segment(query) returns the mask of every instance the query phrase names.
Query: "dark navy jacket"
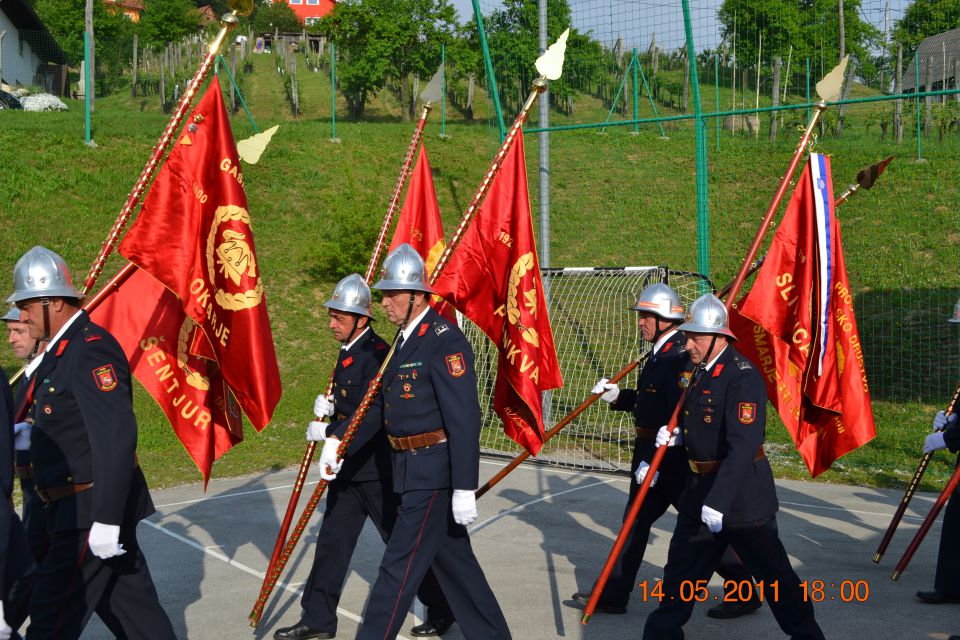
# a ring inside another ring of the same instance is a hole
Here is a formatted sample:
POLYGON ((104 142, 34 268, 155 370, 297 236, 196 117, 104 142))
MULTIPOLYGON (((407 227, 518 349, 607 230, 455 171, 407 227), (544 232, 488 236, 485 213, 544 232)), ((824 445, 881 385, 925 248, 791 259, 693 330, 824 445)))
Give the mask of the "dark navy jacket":
POLYGON ((753 364, 729 344, 713 366, 691 385, 684 402, 682 415, 683 445, 690 459, 700 462, 720 461, 719 470, 708 474, 690 474, 687 490, 681 500, 680 510, 699 520, 701 508, 704 504, 723 514, 725 524, 767 519, 779 510, 771 468, 766 457, 754 460, 765 439, 765 415, 767 398, 763 379, 753 364))
MULTIPOLYGON (((329 430, 332 433, 341 428, 345 430, 350 418, 359 406, 368 388, 370 382, 376 375, 388 351, 388 345, 370 327, 349 350, 340 349, 333 380, 333 391, 335 410, 329 430)), ((342 482, 389 479, 391 471, 390 451, 385 432, 381 432, 345 459, 336 480, 342 482)), ((380 403, 374 403, 364 419, 378 429, 382 419, 380 403)))
POLYGON ((36 486, 43 489, 74 483, 94 482, 93 488, 54 502, 48 508, 48 530, 51 534, 64 530, 89 528, 93 522, 131 526, 153 513, 154 509, 144 477, 136 460, 137 427, 132 405, 132 391, 130 371, 124 352, 111 334, 96 324, 83 312, 44 356, 32 378, 35 382, 32 411, 34 426, 31 433, 30 451, 36 486))
MULTIPOLYGON (((650 356, 637 377, 637 389, 621 389, 616 402, 610 404, 612 410, 633 412, 636 427, 657 430, 668 422, 678 402, 687 379, 683 375, 690 366, 689 358, 684 350, 685 339, 682 333, 676 332, 669 337, 656 354, 650 356)), ((655 440, 636 438, 632 466, 634 471, 641 461, 650 462, 655 452, 655 440)))
MULTIPOLYGON (((460 329, 430 309, 398 352, 394 353, 383 378, 380 400, 383 404, 383 429, 392 436, 409 436, 444 428, 447 435, 447 442, 411 451, 392 451, 394 488, 396 492, 447 488, 473 490, 478 486, 479 466, 479 438, 481 419, 472 349, 460 329)), ((349 456, 374 435, 373 425, 364 423, 351 444, 349 456)))
POLYGON ((14 581, 31 570, 33 565, 33 558, 21 522, 12 505, 14 447, 13 420, 13 402, 9 384, 5 373, 0 369, 0 438, 0 549, 0 599, 6 599, 8 591, 14 581))

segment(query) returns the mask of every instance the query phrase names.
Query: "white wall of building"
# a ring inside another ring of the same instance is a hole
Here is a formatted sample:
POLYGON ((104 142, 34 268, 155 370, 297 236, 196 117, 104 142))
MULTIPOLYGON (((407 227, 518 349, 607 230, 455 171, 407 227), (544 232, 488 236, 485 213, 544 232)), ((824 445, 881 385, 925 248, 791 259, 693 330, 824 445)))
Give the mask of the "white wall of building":
POLYGON ((27 86, 34 84, 35 75, 40 63, 38 56, 34 53, 29 44, 21 40, 20 34, 0 8, 0 32, 7 31, 0 43, 0 50, 2 54, 0 61, 0 76, 4 82, 12 86, 21 85, 27 86))

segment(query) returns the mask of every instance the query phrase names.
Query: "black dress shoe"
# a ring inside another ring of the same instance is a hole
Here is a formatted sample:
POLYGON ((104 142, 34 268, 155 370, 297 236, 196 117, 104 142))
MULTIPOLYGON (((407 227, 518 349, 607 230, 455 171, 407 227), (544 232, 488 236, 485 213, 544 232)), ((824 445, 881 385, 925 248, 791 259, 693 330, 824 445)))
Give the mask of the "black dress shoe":
POLYGON ((335 638, 336 633, 312 628, 301 622, 289 627, 280 628, 273 635, 274 640, 312 640, 314 639, 327 640, 335 638))
POLYGON ((412 627, 410 634, 415 637, 431 637, 440 636, 450 629, 455 620, 453 617, 440 617, 432 619, 427 619, 424 623, 412 627))
POLYGON ((960 604, 960 596, 956 596, 946 595, 936 590, 929 591, 918 591, 916 594, 921 601, 931 604, 960 604))
POLYGON ((762 601, 757 597, 748 601, 724 602, 708 609, 707 616, 718 619, 730 619, 737 618, 755 611, 762 607, 762 601))
MULTIPOLYGON (((597 604, 595 611, 600 612, 617 615, 626 613, 626 605, 617 605, 600 601, 597 604)), ((591 593, 576 592, 570 597, 575 603, 585 607, 588 603, 591 596, 591 593)))

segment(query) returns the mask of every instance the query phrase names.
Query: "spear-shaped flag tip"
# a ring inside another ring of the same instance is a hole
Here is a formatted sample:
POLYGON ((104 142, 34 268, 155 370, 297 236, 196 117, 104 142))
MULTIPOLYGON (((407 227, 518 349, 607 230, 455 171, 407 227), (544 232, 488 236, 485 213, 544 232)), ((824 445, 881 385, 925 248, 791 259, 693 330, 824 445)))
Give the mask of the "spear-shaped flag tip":
POLYGON ((880 162, 860 170, 857 175, 857 182, 861 188, 868 189, 872 187, 876 180, 884 171, 887 166, 892 160, 894 156, 892 154, 880 162))
POLYGON ((535 62, 535 66, 538 72, 549 80, 555 80, 561 77, 567 40, 569 33, 569 27, 560 36, 555 43, 550 46, 535 62))
POLYGON ((276 125, 263 132, 254 135, 237 143, 237 151, 240 158, 249 164, 256 164, 276 131, 279 125, 276 125))
POLYGON ((441 64, 427 85, 421 93, 420 98, 424 104, 440 101, 442 95, 443 85, 444 64, 441 64))
POLYGON ((845 73, 849 59, 849 55, 847 55, 825 76, 816 84, 816 91, 819 97, 825 102, 835 102, 840 99, 845 73))

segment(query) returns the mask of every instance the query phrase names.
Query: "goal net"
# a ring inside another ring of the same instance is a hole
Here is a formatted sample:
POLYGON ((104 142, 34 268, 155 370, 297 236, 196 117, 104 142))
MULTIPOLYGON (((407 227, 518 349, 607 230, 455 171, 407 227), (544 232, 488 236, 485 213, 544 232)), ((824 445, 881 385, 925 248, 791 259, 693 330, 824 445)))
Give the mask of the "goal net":
MULTIPOLYGON (((548 430, 589 397, 591 389, 599 378, 611 376, 652 347, 641 338, 635 313, 629 311, 643 288, 657 282, 667 283, 676 290, 685 306, 713 287, 709 280, 700 274, 674 270, 664 267, 620 267, 616 268, 575 268, 543 269, 542 274, 551 324, 564 383, 563 387, 544 394, 544 425, 548 430)), ((615 471, 629 468, 634 434, 631 413, 610 411, 606 403, 598 400, 545 445, 536 460, 567 468, 615 471)), ((476 325, 463 318, 463 329, 474 350, 483 423, 480 448, 484 454, 513 457, 523 450, 504 434, 501 421, 492 408, 497 365, 497 349, 476 325)), ((621 382, 621 387, 635 384, 636 378, 633 373, 621 382)))

